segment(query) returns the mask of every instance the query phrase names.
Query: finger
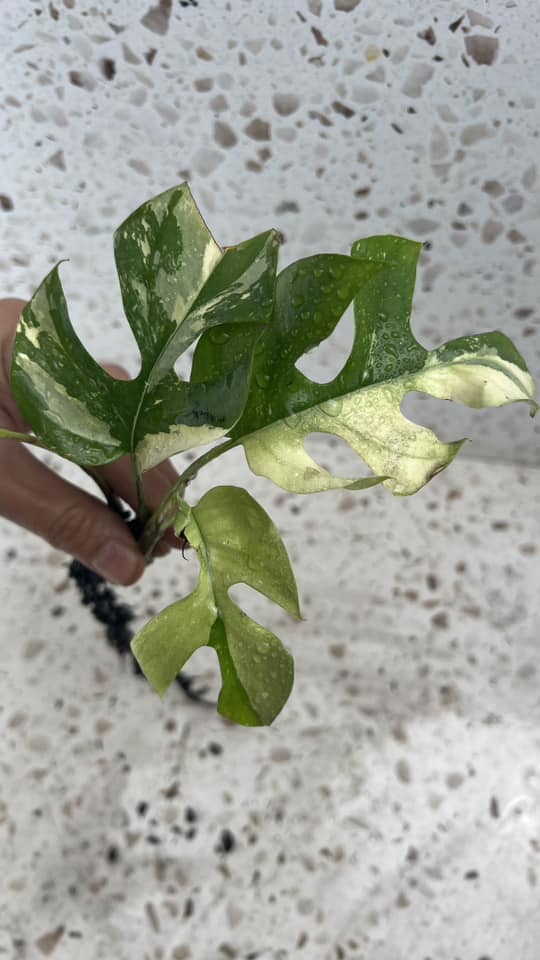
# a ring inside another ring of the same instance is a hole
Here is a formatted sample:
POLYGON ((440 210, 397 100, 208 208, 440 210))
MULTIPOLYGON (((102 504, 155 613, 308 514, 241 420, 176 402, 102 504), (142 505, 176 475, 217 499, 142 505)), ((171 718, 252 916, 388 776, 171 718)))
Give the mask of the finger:
POLYGON ((129 374, 126 369, 122 366, 117 364, 111 363, 102 363, 104 369, 113 377, 120 380, 130 380, 131 378, 129 374))
MULTIPOLYGON (((137 495, 132 464, 129 457, 124 457, 113 463, 100 468, 99 472, 118 496, 136 510, 137 504, 137 495)), ((178 479, 178 474, 170 462, 164 463, 146 472, 143 477, 143 485, 146 504, 151 512, 155 511, 178 479)), ((179 547, 179 542, 172 530, 168 530, 163 539, 172 547, 179 547)))
POLYGON ((5 299, 0 301, 0 405, 11 426, 11 429, 21 432, 26 432, 28 427, 18 409, 12 395, 9 382, 13 345, 17 327, 22 311, 26 305, 25 301, 17 299, 5 299))
POLYGON ((162 557, 168 555, 171 551, 171 547, 162 539, 157 545, 153 551, 153 556, 162 557))
POLYGON ((11 364, 13 347, 16 331, 22 312, 27 303, 23 299, 6 299, 0 300, 0 377, 7 383, 9 380, 9 373, 11 364))
MULTIPOLYGON (((136 487, 131 459, 126 456, 112 463, 98 468, 97 472, 104 478, 118 496, 134 508, 137 506, 137 494, 136 487)), ((178 476, 172 465, 163 464, 146 472, 143 476, 143 484, 146 504, 151 511, 155 510, 170 490, 178 476)))
POLYGON ((52 472, 17 442, 3 441, 0 450, 0 512, 8 519, 40 536, 53 546, 78 559, 96 572, 112 582, 126 585, 135 582, 144 572, 144 558, 125 523, 104 504, 52 472))

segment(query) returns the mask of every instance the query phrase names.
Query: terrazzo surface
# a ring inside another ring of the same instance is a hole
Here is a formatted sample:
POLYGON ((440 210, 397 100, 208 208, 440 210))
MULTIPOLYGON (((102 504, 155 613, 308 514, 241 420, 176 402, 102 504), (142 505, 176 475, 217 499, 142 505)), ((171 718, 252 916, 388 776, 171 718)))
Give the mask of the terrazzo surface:
MULTIPOLYGON (((0 956, 15 960, 380 960, 538 960, 540 849, 540 705, 538 663, 539 426, 520 404, 505 411, 472 412, 411 396, 403 409, 448 439, 473 439, 450 469, 412 499, 395 500, 383 490, 294 498, 250 474, 235 453, 208 468, 192 489, 192 499, 214 483, 246 484, 280 527, 296 570, 305 620, 298 625, 248 588, 235 588, 247 611, 281 636, 296 658, 296 683, 290 702, 270 729, 247 730, 227 724, 208 706, 192 703, 177 689, 162 703, 111 649, 68 581, 66 557, 0 520, 0 730, 0 956)), ((412 324, 417 335, 429 348, 463 334, 498 328, 512 336, 538 378, 539 111, 536 98, 540 9, 534 1, 494 0, 473 4, 345 0, 274 2, 6 0, 0 6, 0 296, 28 296, 53 263, 68 256, 61 273, 77 330, 94 355, 137 369, 136 350, 122 313, 112 254, 111 232, 139 202, 187 178, 216 239, 226 245, 274 225, 283 231, 282 264, 317 251, 347 252, 356 237, 393 232, 424 241, 412 324)), ((153 564, 138 587, 120 593, 137 611, 137 624, 194 586, 197 562, 177 555, 153 564)), ((329 341, 303 361, 302 370, 327 381, 344 363, 352 337, 347 315, 329 341)), ((307 442, 320 461, 347 476, 358 463, 342 444, 318 438, 307 442)), ((208 649, 193 657, 188 671, 217 694, 216 666, 208 649)))
MULTIPOLYGON (((540 863, 540 754, 537 634, 537 553, 540 494, 535 470, 460 461, 413 499, 397 500, 377 488, 365 494, 294 498, 250 477, 231 456, 208 482, 247 482, 281 528, 297 571, 305 620, 298 625, 246 589, 241 596, 247 611, 276 631, 296 656, 296 681, 293 696, 271 729, 242 729, 223 722, 210 707, 192 703, 174 689, 164 703, 107 647, 101 630, 76 600, 63 557, 30 536, 3 526, 0 601, 2 605, 2 827, 1 950, 8 957, 101 958, 308 958, 362 960, 405 958, 535 960, 540 932, 537 907, 540 863)), ((125 592, 143 621, 157 606, 189 591, 197 575, 196 561, 176 555, 151 566, 141 586, 125 592)), ((215 693, 218 682, 210 650, 191 660, 190 670, 215 693)))

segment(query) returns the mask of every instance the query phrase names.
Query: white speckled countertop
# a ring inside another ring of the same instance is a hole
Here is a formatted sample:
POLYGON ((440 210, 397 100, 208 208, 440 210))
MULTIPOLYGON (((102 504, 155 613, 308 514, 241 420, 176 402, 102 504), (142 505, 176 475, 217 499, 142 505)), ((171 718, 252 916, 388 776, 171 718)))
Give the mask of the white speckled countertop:
MULTIPOLYGON (((246 588, 245 606, 281 636, 296 656, 296 685, 290 702, 270 730, 237 729, 174 689, 164 703, 114 654, 67 579, 65 558, 28 534, 0 522, 0 729, 0 957, 9 960, 442 960, 538 960, 540 857, 540 686, 538 676, 539 427, 522 408, 474 413, 412 398, 405 410, 430 425, 439 422, 444 440, 468 434, 475 443, 414 499, 396 500, 381 490, 294 498, 253 477, 234 454, 204 473, 193 494, 216 482, 244 483, 262 501, 281 530, 297 573, 305 618, 299 626, 246 588)), ((283 262, 324 249, 345 252, 355 237, 389 231, 426 240, 415 303, 414 330, 427 347, 462 334, 498 327, 513 337, 538 376, 539 114, 535 89, 540 13, 536 3, 482 0, 469 9, 452 2, 345 0, 182 2, 138 0, 3 0, 0 13, 0 294, 27 296, 54 261, 71 257, 61 271, 78 331, 97 357, 136 366, 135 348, 122 318, 110 240, 113 228, 141 201, 187 177, 216 238, 227 244, 275 224, 284 230, 283 262)), ((192 586, 197 562, 176 556, 152 565, 140 587, 122 593, 143 618, 192 586)), ((304 368, 327 380, 346 358, 351 325, 345 320, 304 368)), ((352 462, 341 447, 316 440, 320 456, 346 471, 352 462)), ((217 684, 210 650, 192 660, 189 672, 217 684)))
MULTIPOLYGON (((249 485, 280 525, 298 573, 306 621, 295 626, 263 600, 248 597, 248 608, 278 631, 295 655, 297 676, 293 697, 271 729, 249 730, 225 724, 210 708, 189 702, 175 689, 163 705, 142 679, 133 676, 110 648, 67 582, 64 558, 27 535, 2 526, 2 640, 2 871, 0 955, 24 959, 51 953, 55 960, 111 958, 306 958, 390 960, 405 958, 535 960, 540 929, 537 907, 540 855, 540 697, 538 683, 537 578, 540 494, 535 470, 460 461, 413 499, 395 500, 377 488, 365 494, 293 498, 258 480, 249 485)), ((188 588, 197 570, 177 557, 154 564, 140 589, 128 592, 141 614, 188 588)), ((203 651, 190 667, 216 685, 211 651, 203 651)), ((220 471, 219 480, 249 483, 246 469, 229 462, 220 471)))

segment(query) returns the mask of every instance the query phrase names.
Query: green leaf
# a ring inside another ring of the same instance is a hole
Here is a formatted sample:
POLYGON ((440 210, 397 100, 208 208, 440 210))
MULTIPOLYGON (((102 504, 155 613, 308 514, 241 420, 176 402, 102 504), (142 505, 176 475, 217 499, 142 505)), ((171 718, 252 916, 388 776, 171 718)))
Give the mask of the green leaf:
POLYGON ((244 489, 223 486, 212 489, 191 509, 183 502, 180 507, 176 530, 184 530, 189 542, 197 551, 200 564, 199 581, 194 593, 168 607, 147 624, 131 644, 143 672, 162 697, 194 651, 205 644, 213 647, 218 655, 222 679, 218 708, 222 714, 240 724, 251 725, 270 724, 285 704, 293 684, 293 659, 275 635, 246 615, 228 595, 233 584, 245 583, 275 602, 293 616, 300 617, 296 584, 287 554, 276 527, 258 503, 244 489))
MULTIPOLYGON (((429 353, 415 338, 409 326, 417 262, 422 245, 400 238, 388 236, 357 241, 350 257, 319 255, 288 266, 277 278, 273 321, 265 330, 256 347, 250 391, 242 416, 228 435, 243 446, 251 469, 293 493, 309 493, 341 487, 362 488, 382 481, 395 495, 412 495, 454 458, 464 441, 443 444, 432 431, 405 419, 399 407, 409 391, 418 391, 479 407, 498 406, 518 400, 528 401, 535 413, 534 386, 523 359, 506 337, 498 332, 463 338, 429 353), (329 336, 352 298, 355 306, 355 337, 351 354, 340 373, 328 384, 317 384, 296 368, 298 358, 329 336), (338 477, 321 467, 305 452, 305 439, 314 432, 343 437, 375 473, 371 478, 359 479, 338 477)), ((235 354, 241 356, 249 350, 249 331, 231 330, 227 345, 213 344, 208 335, 201 337, 194 357, 194 372, 201 378, 213 370, 231 368, 235 354)))
POLYGON ((11 384, 19 408, 41 443, 84 466, 111 462, 127 453, 136 455, 141 470, 149 469, 171 455, 223 436, 241 415, 247 394, 253 354, 245 352, 233 370, 217 370, 208 377, 192 377, 188 383, 179 379, 174 370, 175 361, 205 330, 220 341, 228 335, 219 328, 241 325, 248 330, 253 348, 264 324, 270 318, 277 260, 278 239, 273 230, 222 252, 208 230, 185 184, 150 200, 132 214, 115 233, 115 254, 125 312, 141 351, 141 371, 134 381, 117 381, 101 368, 82 345, 71 324, 57 266, 50 272, 24 311, 14 344, 11 384))

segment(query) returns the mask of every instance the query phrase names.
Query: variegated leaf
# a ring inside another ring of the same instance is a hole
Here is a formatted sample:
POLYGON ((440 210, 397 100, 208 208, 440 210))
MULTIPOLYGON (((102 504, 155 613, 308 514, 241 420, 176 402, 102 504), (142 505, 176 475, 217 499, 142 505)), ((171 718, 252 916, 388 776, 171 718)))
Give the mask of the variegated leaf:
POLYGON ((221 252, 204 223, 186 184, 156 197, 135 211, 115 233, 115 253, 125 311, 141 352, 141 371, 134 381, 117 381, 101 368, 83 346, 72 327, 57 267, 48 275, 24 311, 15 340, 11 380, 17 404, 38 439, 51 449, 85 466, 111 462, 126 453, 136 454, 141 470, 149 469, 169 456, 223 436, 238 419, 246 399, 252 356, 246 353, 232 371, 218 371, 213 375, 182 382, 174 372, 175 360, 205 331, 222 340, 221 326, 241 325, 249 330, 253 345, 271 313, 278 244, 277 234, 271 231, 221 252))
MULTIPOLYGON (((463 442, 442 443, 432 431, 406 419, 399 409, 406 394, 414 390, 477 407, 499 406, 516 401, 527 401, 535 413, 534 384, 523 359, 505 335, 496 332, 457 340, 429 353, 414 337, 409 323, 420 244, 396 237, 375 237, 355 243, 351 257, 318 256, 293 264, 278 276, 273 320, 257 345, 251 388, 242 416, 229 435, 243 446, 251 469, 294 493, 311 493, 338 487, 362 488, 382 481, 395 495, 413 494, 455 457, 463 442), (315 383, 298 370, 295 363, 302 354, 328 337, 351 299, 355 306, 355 338, 351 354, 340 373, 328 384, 315 383), (372 477, 359 479, 338 477, 321 467, 305 450, 305 439, 314 432, 343 437, 375 473, 372 477)), ((207 335, 200 339, 193 364, 198 376, 232 363, 235 351, 240 355, 247 351, 249 334, 241 329, 232 332, 227 345, 213 344, 207 335)))
POLYGON ((223 684, 218 703, 218 710, 228 718, 245 725, 270 724, 282 708, 289 695, 293 680, 293 659, 275 635, 243 613, 229 595, 230 588, 236 583, 246 583, 278 604, 293 616, 300 617, 296 585, 288 557, 276 527, 261 507, 245 490, 234 487, 218 487, 209 491, 195 507, 189 509, 185 503, 181 504, 176 526, 178 531, 182 530, 198 554, 200 565, 199 583, 193 593, 168 607, 149 622, 131 644, 143 672, 162 697, 194 651, 205 644, 213 647, 218 655, 223 684))

